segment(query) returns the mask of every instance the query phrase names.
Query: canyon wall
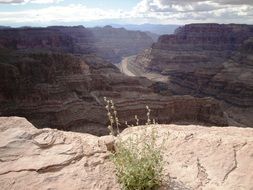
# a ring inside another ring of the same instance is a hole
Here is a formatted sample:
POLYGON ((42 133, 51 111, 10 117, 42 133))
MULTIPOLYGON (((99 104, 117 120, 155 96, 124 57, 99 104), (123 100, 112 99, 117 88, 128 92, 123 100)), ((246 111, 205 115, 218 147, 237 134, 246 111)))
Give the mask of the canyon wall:
POLYGON ((153 44, 151 48, 138 55, 132 66, 136 65, 143 68, 145 73, 157 73, 168 78, 168 88, 172 90, 174 94, 183 95, 189 94, 200 97, 210 96, 222 101, 225 107, 237 107, 245 112, 252 113, 253 103, 253 65, 252 48, 253 26, 247 25, 238 25, 232 24, 228 25, 210 24, 190 24, 176 30, 175 35, 164 35, 159 38, 158 42, 153 44))
POLYGON ((95 42, 95 46, 97 49, 97 54, 113 63, 120 63, 123 57, 139 54, 138 53, 147 48, 151 47, 151 46, 153 42, 152 38, 148 36, 145 32, 135 31, 130 31, 123 28, 113 28, 110 26, 106 26, 104 27, 100 27, 90 28, 96 40, 95 42))
MULTIPOLYGON (((149 105, 152 111, 151 117, 162 123, 178 122, 187 123, 203 123, 207 125, 213 124, 222 126, 227 125, 226 117, 221 110, 219 104, 211 98, 194 98, 190 96, 180 96, 166 97, 155 93, 153 83, 147 79, 136 77, 129 77, 122 74, 117 67, 93 55, 85 55, 78 57, 71 55, 65 54, 37 53, 29 54, 9 52, 5 60, 0 61, 0 114, 7 116, 21 116, 25 117, 39 128, 43 128, 47 127, 73 131, 88 132, 94 134, 100 135, 109 133, 106 127, 108 122, 103 97, 107 97, 114 100, 119 114, 120 122, 124 124, 126 120, 131 124, 135 123, 134 116, 138 115, 140 119, 140 123, 144 124, 147 119, 145 107, 149 105)), ((127 127, 122 124, 122 128, 127 127)))
POLYGON ((13 49, 17 50, 21 52, 60 52, 80 54, 87 54, 95 52, 95 48, 93 44, 95 40, 91 32, 87 29, 81 26, 72 27, 68 27, 54 26, 56 27, 38 28, 29 28, 31 27, 23 28, 16 28, 4 29, 0 30, 0 47, 4 48, 13 49))
POLYGON ((86 28, 82 26, 67 27, 63 26, 52 26, 45 28, 32 28, 28 27, 24 28, 12 28, 0 29, 0 47, 5 48, 14 49, 23 52, 58 52, 78 54, 95 54, 113 63, 119 63, 123 57, 127 56, 134 55, 151 46, 153 42, 152 38, 148 36, 145 32, 135 31, 129 31, 122 28, 113 28, 109 26, 101 28, 86 28))

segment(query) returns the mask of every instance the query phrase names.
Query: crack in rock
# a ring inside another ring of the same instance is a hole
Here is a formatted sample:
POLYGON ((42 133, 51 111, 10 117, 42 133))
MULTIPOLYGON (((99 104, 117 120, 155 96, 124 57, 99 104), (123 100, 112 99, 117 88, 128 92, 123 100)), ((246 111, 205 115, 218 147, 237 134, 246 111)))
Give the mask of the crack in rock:
POLYGON ((21 169, 19 170, 11 170, 1 173, 0 174, 1 175, 3 175, 14 172, 25 172, 28 171, 26 172, 31 171, 29 172, 34 171, 36 172, 38 170, 34 169, 21 169))
POLYGON ((200 185, 199 183, 198 188, 201 186, 203 186, 209 183, 210 179, 209 180, 208 175, 205 168, 203 168, 205 167, 201 165, 199 158, 197 158, 197 167, 198 169, 197 178, 200 179, 200 185))
POLYGON ((237 167, 237 152, 234 146, 233 151, 234 156, 233 154, 234 160, 233 158, 234 162, 234 165, 225 175, 222 181, 224 183, 228 177, 230 173, 231 174, 237 167))

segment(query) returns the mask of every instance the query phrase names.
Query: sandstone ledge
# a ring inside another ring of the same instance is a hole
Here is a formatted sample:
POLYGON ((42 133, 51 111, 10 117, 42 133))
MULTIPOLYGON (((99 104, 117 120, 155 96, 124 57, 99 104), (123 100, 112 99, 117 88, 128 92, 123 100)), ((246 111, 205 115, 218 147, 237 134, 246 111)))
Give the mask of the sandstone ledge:
MULTIPOLYGON (((75 133, 49 129, 37 129, 24 118, 14 117, 1 117, 0 122, 0 186, 2 190, 17 189, 64 189, 115 190, 120 189, 115 176, 113 165, 108 158, 110 153, 107 149, 114 139, 110 136, 98 137, 88 134, 75 133)), ((253 190, 253 129, 245 128, 226 127, 222 128, 218 127, 207 127, 190 125, 186 126, 170 125, 158 125, 148 127, 144 126, 129 128, 123 131, 122 135, 124 138, 135 133, 143 133, 145 128, 149 132, 151 127, 158 130, 158 143, 161 143, 164 138, 166 139, 164 148, 165 170, 165 174, 169 174, 171 182, 168 188, 177 189, 209 189, 236 190, 240 189, 253 190)))
POLYGON ((40 189, 63 189, 70 190, 85 189, 90 190, 115 189, 119 189, 116 178, 113 174, 114 169, 113 165, 108 158, 110 154, 102 140, 106 137, 101 138, 88 134, 83 134, 47 129, 40 130, 35 128, 25 118, 11 117, 0 118, 0 147, 1 151, 0 156, 0 186, 2 190, 19 189, 29 190, 40 189))
POLYGON ((173 189, 194 190, 198 189, 215 190, 236 190, 240 189, 247 190, 253 190, 253 129, 249 128, 225 127, 207 127, 192 125, 185 126, 173 125, 154 125, 156 126, 132 128, 126 129, 121 135, 125 140, 129 135, 133 136, 134 133, 143 135, 144 130, 146 134, 150 133, 152 128, 157 131, 158 141, 158 145, 162 143, 164 144, 163 154, 165 163, 165 176, 170 176, 170 185, 167 189, 173 189))

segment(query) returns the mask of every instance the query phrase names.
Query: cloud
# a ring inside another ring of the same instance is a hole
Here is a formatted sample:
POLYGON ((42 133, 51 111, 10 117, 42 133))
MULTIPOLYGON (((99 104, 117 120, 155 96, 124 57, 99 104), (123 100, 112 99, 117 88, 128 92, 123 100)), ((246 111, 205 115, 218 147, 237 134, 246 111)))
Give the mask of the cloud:
POLYGON ((29 3, 43 4, 58 3, 64 0, 0 0, 0 4, 25 4, 31 2, 29 3))
POLYGON ((5 22, 14 23, 40 23, 61 22, 76 22, 97 20, 104 19, 120 18, 124 18, 128 17, 127 13, 124 12, 120 10, 105 10, 97 8, 89 8, 84 5, 80 4, 71 4, 73 5, 63 6, 52 6, 45 8, 33 10, 34 9, 22 11, 8 12, 0 12, 0 23, 7 23, 5 22))
POLYGON ((214 2, 225 5, 253 5, 253 1, 251 0, 214 0, 214 2))
POLYGON ((9 4, 18 3, 22 3, 25 1, 23 0, 0 0, 0 4, 9 4))
POLYGON ((184 4, 200 3, 209 2, 216 3, 222 5, 253 5, 253 1, 251 0, 153 0, 157 2, 158 2, 162 5, 177 4, 183 5, 184 4))
POLYGON ((136 15, 141 15, 147 17, 154 18, 162 20, 171 20, 184 21, 184 23, 197 22, 210 22, 229 23, 233 22, 238 23, 253 23, 253 0, 211 0, 151 0, 143 0, 139 3, 138 3, 134 9, 136 15))
POLYGON ((144 0, 140 2, 135 8, 136 11, 145 12, 149 12, 147 11, 154 12, 193 12, 210 11, 222 8, 225 6, 220 6, 216 3, 210 2, 211 1, 196 2, 198 1, 191 3, 189 1, 186 3, 182 3, 182 1, 177 1, 179 2, 175 3, 172 1, 168 1, 168 3, 165 2, 165 0, 144 0))
POLYGON ((64 0, 30 0, 29 2, 33 3, 42 4, 49 4, 58 3, 64 0))
MULTIPOLYGON (((201 22, 233 23, 240 23, 253 24, 253 5, 251 5, 251 0, 241 0, 241 4, 239 4, 234 0, 210 0, 206 1, 202 0, 142 0, 130 11, 122 10, 94 8, 88 7, 83 4, 59 5, 49 5, 48 7, 15 11, 0 11, 0 25, 24 25, 49 25, 53 24, 80 23, 88 21, 105 20, 121 20, 126 22, 139 24, 144 23, 179 24, 183 24, 201 22)), ((61 0, 0 0, 0 1, 11 2, 18 2, 22 1, 23 3, 27 2, 40 3, 55 3, 61 0)))

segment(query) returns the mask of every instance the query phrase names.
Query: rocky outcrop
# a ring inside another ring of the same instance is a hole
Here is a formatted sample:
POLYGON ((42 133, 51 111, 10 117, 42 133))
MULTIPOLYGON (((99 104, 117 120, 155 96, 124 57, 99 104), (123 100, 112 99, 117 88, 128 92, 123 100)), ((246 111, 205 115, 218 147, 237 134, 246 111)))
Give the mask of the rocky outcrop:
POLYGON ((0 48, 5 48, 17 50, 21 52, 53 52, 62 53, 85 54, 95 54, 114 63, 119 63, 124 56, 134 55, 151 46, 153 42, 152 38, 148 36, 145 32, 135 31, 129 31, 122 28, 117 29, 109 26, 102 28, 86 28, 82 26, 67 27, 63 26, 51 26, 53 27, 41 28, 33 28, 29 27, 23 28, 8 28, 0 29, 0 48))
MULTIPOLYGON (((153 44, 152 48, 147 50, 138 56, 131 66, 144 67, 143 76, 149 76, 144 73, 158 73, 164 77, 168 77, 168 88, 172 90, 174 94, 199 96, 203 97, 207 96, 211 96, 231 106, 238 107, 238 109, 253 109, 253 71, 252 47, 253 26, 249 25, 238 25, 232 24, 228 25, 210 24, 190 24, 176 30, 175 35, 164 35, 160 37, 157 43, 153 44)), ((249 127, 252 123, 245 121, 249 127)))
MULTIPOLYGON (((155 92, 155 87, 153 83, 145 78, 129 77, 124 75, 113 65, 95 56, 89 55, 78 57, 72 55, 60 54, 20 54, 13 52, 6 56, 0 65, 0 115, 5 116, 21 116, 26 118, 39 128, 47 127, 75 131, 86 132, 98 135, 103 135, 109 133, 106 127, 108 122, 103 97, 107 97, 114 100, 118 112, 120 120, 123 124, 127 121, 131 124, 134 123, 134 116, 138 115, 142 124, 147 120, 145 110, 146 105, 149 105, 152 110, 151 116, 159 122, 166 123, 174 122, 215 124, 221 126, 227 125, 227 119, 217 102, 209 98, 194 98, 190 96, 177 96, 167 97, 159 95, 155 92)), ((122 125, 122 128, 127 127, 122 125)))
POLYGON ((114 142, 105 137, 100 138, 87 134, 81 134, 48 129, 39 130, 34 127, 26 120, 22 118, 14 118, 0 118, 0 145, 1 149, 0 158, 0 185, 2 190, 15 189, 74 189, 100 190, 111 189, 119 189, 114 171, 114 167, 109 158, 110 153, 107 149, 108 142, 114 142))
POLYGON ((90 28, 96 40, 95 45, 97 49, 97 54, 102 57, 106 59, 107 59, 113 63, 120 63, 123 57, 139 54, 138 53, 147 48, 151 47, 151 46, 153 42, 152 38, 148 36, 145 32, 135 31, 129 31, 123 28, 114 28, 110 26, 106 26, 102 28, 100 27, 90 28))
MULTIPOLYGON (((17 189, 72 189, 103 190, 110 189, 119 190, 120 186, 117 182, 114 166, 110 159, 110 147, 114 144, 115 138, 110 136, 98 137, 88 134, 66 132, 50 129, 37 129, 30 124, 26 119, 15 117, 2 117, 0 120, 0 185, 2 190, 17 189)), ((134 134, 147 135, 153 130, 157 131, 157 145, 164 143, 162 153, 164 160, 164 173, 165 189, 177 189, 181 190, 185 189, 194 190, 221 189, 226 190, 249 189, 253 188, 252 176, 253 164, 252 152, 253 148, 253 130, 230 127, 223 128, 217 127, 206 127, 190 125, 189 126, 167 125, 148 126, 128 128, 120 135, 122 139, 126 139, 134 134)))

